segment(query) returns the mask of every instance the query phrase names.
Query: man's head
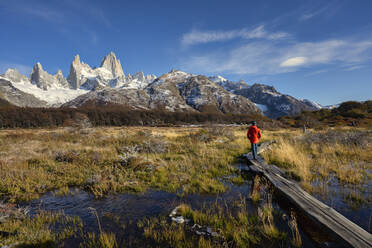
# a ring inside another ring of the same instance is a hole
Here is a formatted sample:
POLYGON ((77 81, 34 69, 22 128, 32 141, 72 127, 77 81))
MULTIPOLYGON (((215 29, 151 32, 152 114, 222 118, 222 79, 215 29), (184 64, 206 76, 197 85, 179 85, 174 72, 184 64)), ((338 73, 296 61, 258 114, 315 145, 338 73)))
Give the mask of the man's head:
POLYGON ((252 121, 251 124, 252 126, 256 126, 257 125, 256 121, 252 121))

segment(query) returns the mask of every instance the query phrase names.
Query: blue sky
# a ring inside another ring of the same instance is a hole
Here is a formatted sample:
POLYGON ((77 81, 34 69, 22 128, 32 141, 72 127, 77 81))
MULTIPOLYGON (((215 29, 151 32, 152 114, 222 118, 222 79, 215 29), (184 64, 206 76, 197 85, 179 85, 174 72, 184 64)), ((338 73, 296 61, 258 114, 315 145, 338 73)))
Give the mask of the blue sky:
POLYGON ((112 50, 121 61, 125 74, 141 71, 159 76, 174 68, 197 74, 214 75, 221 75, 231 80, 243 80, 250 84, 257 82, 275 86, 279 91, 296 97, 314 100, 324 105, 333 104, 348 100, 363 100, 372 99, 372 0, 286 1, 250 1, 246 0, 238 1, 201 0, 197 1, 147 1, 49 0, 0 0, 0 25, 1 29, 0 64, 0 74, 10 67, 15 67, 25 74, 29 74, 34 64, 39 61, 48 72, 54 74, 60 68, 67 77, 74 54, 79 54, 82 60, 92 66, 99 66, 101 59, 112 50))

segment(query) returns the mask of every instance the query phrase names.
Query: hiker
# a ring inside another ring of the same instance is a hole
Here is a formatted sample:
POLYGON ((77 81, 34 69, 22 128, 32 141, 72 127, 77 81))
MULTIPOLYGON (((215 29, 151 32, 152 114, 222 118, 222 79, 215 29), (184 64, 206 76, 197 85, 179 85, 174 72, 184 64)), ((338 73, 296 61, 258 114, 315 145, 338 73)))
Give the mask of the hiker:
POLYGON ((247 133, 247 138, 250 140, 251 144, 253 159, 257 160, 257 144, 262 135, 260 130, 257 126, 256 121, 252 121, 251 125, 252 124, 247 133))

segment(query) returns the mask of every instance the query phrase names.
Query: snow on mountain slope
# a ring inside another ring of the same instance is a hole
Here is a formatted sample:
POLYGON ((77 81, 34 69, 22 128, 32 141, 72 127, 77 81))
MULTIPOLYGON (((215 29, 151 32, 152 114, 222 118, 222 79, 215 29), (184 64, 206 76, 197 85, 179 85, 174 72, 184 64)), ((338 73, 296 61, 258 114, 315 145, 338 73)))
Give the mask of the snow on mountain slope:
POLYGON ((238 82, 231 81, 219 75, 217 76, 208 77, 209 80, 217 84, 227 90, 233 93, 234 93, 235 90, 238 90, 249 87, 243 80, 241 80, 238 82))
MULTIPOLYGON (((12 84, 14 87, 24 92, 32 95, 39 99, 48 103, 48 106, 58 106, 90 91, 85 90, 80 90, 82 89, 75 90, 67 88, 59 87, 55 86, 46 90, 40 89, 37 85, 33 84, 28 80, 23 80, 16 82, 13 81, 12 84)), ((6 77, 0 76, 0 78, 4 79, 8 79, 6 77)))
POLYGON ((324 108, 323 106, 316 102, 306 99, 298 99, 310 107, 313 107, 319 110, 320 109, 324 108))
POLYGON ((268 111, 268 106, 267 105, 254 103, 261 111, 265 113, 266 112, 268 111))
POLYGON ((38 99, 34 95, 26 93, 14 87, 12 82, 0 76, 0 98, 5 100, 11 104, 16 106, 23 107, 45 107, 47 103, 38 99))
POLYGON ((177 70, 172 70, 171 72, 163 74, 163 75, 156 79, 145 88, 148 93, 150 97, 149 102, 149 108, 161 108, 165 109, 169 111, 195 111, 192 107, 187 104, 180 94, 180 88, 182 88, 185 81, 193 75, 188 73, 177 70))

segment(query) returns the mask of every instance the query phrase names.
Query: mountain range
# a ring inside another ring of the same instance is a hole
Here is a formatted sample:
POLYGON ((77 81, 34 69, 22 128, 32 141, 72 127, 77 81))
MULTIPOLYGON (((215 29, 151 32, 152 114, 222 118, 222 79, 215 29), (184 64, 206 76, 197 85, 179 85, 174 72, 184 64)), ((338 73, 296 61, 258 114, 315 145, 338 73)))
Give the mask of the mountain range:
POLYGON ((297 99, 293 97, 279 92, 272 86, 261 84, 248 85, 244 81, 234 82, 219 76, 208 77, 203 75, 197 75, 177 70, 173 70, 158 77, 154 75, 145 75, 142 71, 132 75, 125 75, 120 61, 112 51, 103 58, 99 67, 92 68, 81 60, 77 54, 71 64, 69 74, 66 79, 60 70, 54 76, 45 71, 39 62, 35 64, 29 77, 21 74, 15 69, 8 69, 4 74, 0 75, 0 99, 5 100, 14 105, 24 107, 59 107, 100 106, 110 104, 122 105, 132 109, 160 109, 169 111, 212 112, 243 114, 263 114, 269 117, 274 118, 285 115, 295 115, 304 110, 317 110, 323 107, 318 104, 309 100, 297 99))

